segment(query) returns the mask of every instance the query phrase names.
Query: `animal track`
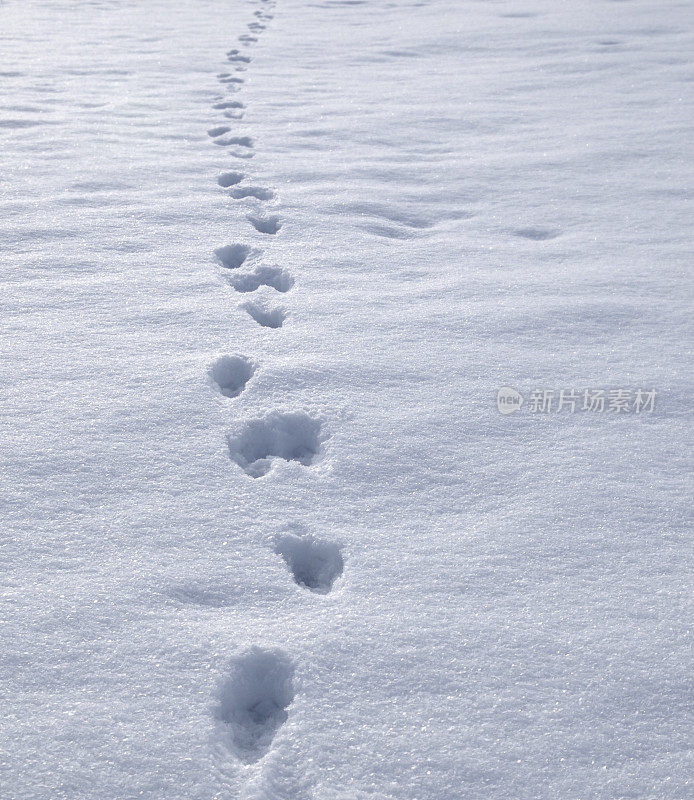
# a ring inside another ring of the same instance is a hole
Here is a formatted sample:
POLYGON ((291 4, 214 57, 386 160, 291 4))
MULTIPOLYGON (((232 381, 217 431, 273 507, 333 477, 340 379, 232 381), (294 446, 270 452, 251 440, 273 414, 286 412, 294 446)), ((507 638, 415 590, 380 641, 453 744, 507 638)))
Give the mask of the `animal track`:
POLYGON ((279 307, 269 310, 251 300, 238 306, 243 310, 245 310, 260 326, 276 329, 281 327, 287 315, 285 309, 279 307))
POLYGON ((220 247, 214 250, 214 254, 219 264, 228 269, 237 269, 242 266, 252 252, 251 248, 245 245, 237 244, 220 247))
POLYGON ((245 389, 246 385, 255 372, 256 366, 253 362, 242 356, 221 356, 210 368, 209 373, 212 380, 222 395, 229 398, 237 397, 245 389))
POLYGON ((282 226, 282 224, 279 217, 275 215, 266 217, 262 217, 254 215, 248 215, 247 219, 257 231, 264 234, 273 235, 277 233, 282 226))
POLYGON ((250 63, 252 59, 248 56, 242 55, 238 49, 233 49, 227 52, 227 57, 228 61, 233 62, 250 63))
MULTIPOLYGON (((233 137, 220 138, 216 138, 213 143, 220 146, 227 146, 236 145, 248 148, 253 148, 253 141, 251 137, 247 136, 231 136, 233 137)), ((227 128, 227 132, 231 129, 227 128)))
POLYGON ((213 137, 218 137, 222 135, 231 131, 231 128, 227 126, 217 126, 207 131, 208 136, 213 137))
POLYGON ((248 764, 258 761, 269 749, 278 730, 288 719, 287 710, 295 696, 293 681, 295 668, 291 659, 283 650, 262 648, 255 646, 235 658, 231 666, 231 673, 221 687, 218 717, 229 729, 233 749, 238 758, 248 764))
POLYGON ((223 173, 218 176, 217 181, 218 185, 224 188, 227 188, 235 185, 239 183, 245 178, 244 174, 237 172, 226 172, 228 173, 223 173))
POLYGON ((305 466, 311 465, 319 451, 321 422, 302 412, 271 412, 267 416, 249 421, 239 435, 228 439, 230 457, 236 463, 249 475, 254 478, 259 478, 267 474, 272 467, 272 458, 278 458, 288 461, 295 461, 305 466))
POLYGON ((260 286, 265 285, 270 287, 281 293, 285 293, 289 291, 294 284, 294 279, 287 270, 278 267, 258 266, 254 271, 247 273, 240 273, 230 274, 227 279, 235 290, 241 293, 246 293, 256 291, 260 286))
POLYGON ((281 555, 291 572, 296 583, 316 593, 327 594, 332 588, 334 581, 343 573, 344 563, 340 548, 337 544, 308 535, 285 534, 275 537, 275 553, 281 555))
POLYGON ((546 240, 553 239, 560 235, 559 232, 547 229, 537 228, 526 228, 522 229, 514 230, 514 235, 523 238, 540 241, 541 240, 546 240))
POLYGON ((273 191, 260 187, 248 186, 230 190, 230 195, 236 199, 242 199, 252 197, 262 201, 271 200, 275 196, 273 191))
POLYGON ((244 104, 239 101, 222 101, 224 102, 219 102, 213 105, 213 108, 217 110, 230 109, 240 109, 245 108, 244 104))

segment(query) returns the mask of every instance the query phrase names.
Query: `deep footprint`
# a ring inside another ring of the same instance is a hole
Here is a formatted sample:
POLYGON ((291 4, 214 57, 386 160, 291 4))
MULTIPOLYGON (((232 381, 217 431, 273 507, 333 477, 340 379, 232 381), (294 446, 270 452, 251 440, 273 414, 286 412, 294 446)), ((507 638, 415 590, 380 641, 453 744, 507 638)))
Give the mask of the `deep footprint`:
POLYGON ((538 228, 525 228, 514 231, 515 236, 532 240, 540 241, 553 239, 559 236, 559 232, 548 229, 538 228))
POLYGON ((266 416, 249 421, 239 435, 228 437, 229 452, 231 459, 253 478, 263 477, 271 470, 275 457, 287 461, 295 461, 305 466, 311 466, 320 449, 320 436, 321 422, 302 412, 272 412, 266 416))
POLYGON ((277 233, 282 226, 279 216, 262 217, 254 215, 248 215, 247 219, 257 231, 264 234, 273 235, 277 233))
POLYGON ((237 172, 226 172, 228 173, 223 173, 218 176, 217 181, 218 185, 224 188, 227 188, 235 185, 239 183, 245 178, 244 174, 237 172))
POLYGON ((275 553, 281 555, 292 574, 296 583, 316 593, 327 594, 332 588, 334 581, 343 573, 344 563, 339 546, 332 542, 319 539, 310 535, 299 536, 295 534, 277 535, 275 542, 275 553))
POLYGON ((207 132, 208 136, 213 137, 218 137, 231 131, 230 127, 221 125, 223 126, 218 126, 208 130, 207 132))
POLYGON ((245 108, 244 104, 239 101, 222 101, 224 102, 219 102, 213 105, 213 109, 219 110, 230 109, 240 109, 245 108))
POLYGON ((242 762, 249 764, 258 761, 269 749, 278 730, 288 719, 288 709, 294 698, 294 665, 290 657, 282 650, 254 647, 235 658, 231 666, 231 673, 221 687, 218 717, 229 729, 233 751, 242 762))
POLYGON ((220 146, 227 146, 236 145, 248 148, 253 148, 253 141, 251 137, 247 136, 235 136, 233 137, 219 138, 215 139, 213 143, 220 146))
POLYGON ((272 200, 275 196, 273 191, 261 187, 249 186, 245 187, 240 187, 231 191, 230 194, 234 199, 244 199, 250 197, 252 197, 262 201, 272 200))
POLYGON ((251 254, 251 248, 245 245, 237 244, 220 247, 214 250, 214 256, 220 265, 228 269, 237 269, 243 265, 251 254))
POLYGON ((210 366, 209 373, 210 377, 221 394, 229 398, 234 398, 241 394, 256 370, 256 365, 248 359, 242 356, 222 356, 210 366))
POLYGON ((227 52, 227 57, 228 61, 233 62, 250 63, 252 59, 248 56, 242 55, 238 49, 233 49, 227 52))
POLYGON ((285 293, 289 291, 294 284, 294 279, 287 270, 277 267, 272 267, 260 266, 250 273, 236 273, 230 274, 227 278, 235 290, 241 293, 255 292, 260 286, 268 286, 281 293, 285 293))
POLYGON ((240 305, 239 308, 246 311, 258 324, 264 327, 275 329, 282 327, 283 323, 287 316, 286 310, 280 307, 270 310, 252 301, 249 301, 240 305))

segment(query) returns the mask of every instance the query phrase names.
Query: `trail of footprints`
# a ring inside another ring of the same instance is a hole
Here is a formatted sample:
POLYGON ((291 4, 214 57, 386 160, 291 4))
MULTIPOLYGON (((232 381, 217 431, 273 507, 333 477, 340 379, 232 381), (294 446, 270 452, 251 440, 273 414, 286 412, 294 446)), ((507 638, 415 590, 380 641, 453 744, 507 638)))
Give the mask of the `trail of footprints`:
MULTIPOLYGON (((232 751, 241 762, 249 764, 259 761, 271 748, 276 733, 288 718, 288 710, 294 698, 294 663, 288 654, 277 648, 251 647, 233 660, 229 674, 220 690, 217 718, 227 732, 232 751)), ((284 412, 274 411, 245 422, 239 432, 228 435, 227 444, 230 461, 252 479, 261 479, 269 475, 278 459, 309 467, 319 455, 322 442, 321 421, 302 411, 284 412)), ((296 282, 287 269, 265 262, 263 250, 243 243, 219 245, 212 254, 226 281, 238 294, 250 294, 262 289, 262 297, 248 299, 238 305, 252 323, 271 330, 281 329, 288 316, 287 308, 268 299, 274 294, 287 294, 296 282)), ((342 573, 344 564, 340 546, 303 531, 275 536, 274 551, 298 586, 315 594, 328 594, 342 573)), ((247 204, 246 222, 261 236, 275 236, 282 230, 282 218, 265 207, 277 197, 273 190, 250 182, 245 171, 236 169, 221 173, 216 182, 232 199, 247 204)), ((216 76, 228 95, 239 93, 244 83, 243 74, 253 59, 245 53, 253 46, 273 15, 274 0, 257 0, 261 7, 254 12, 255 20, 248 25, 249 32, 239 37, 239 47, 227 52, 230 70, 216 76)), ((224 397, 232 400, 242 394, 261 368, 256 362, 240 354, 220 356, 209 368, 210 384, 224 397)), ((214 145, 225 148, 233 158, 250 160, 254 154, 255 142, 251 136, 237 133, 231 125, 221 121, 207 131, 214 145)), ((241 100, 221 98, 212 106, 225 120, 237 122, 243 118, 246 106, 241 100)))

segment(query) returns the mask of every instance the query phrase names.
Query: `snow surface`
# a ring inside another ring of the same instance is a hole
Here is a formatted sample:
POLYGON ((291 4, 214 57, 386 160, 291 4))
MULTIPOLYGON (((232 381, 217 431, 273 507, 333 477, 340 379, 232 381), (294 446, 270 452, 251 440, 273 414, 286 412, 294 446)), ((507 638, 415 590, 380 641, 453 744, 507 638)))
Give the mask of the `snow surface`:
POLYGON ((2 545, 0 797, 6 800, 125 798, 276 800, 433 800, 533 798, 683 798, 691 793, 689 462, 691 392, 689 247, 694 226, 687 200, 692 177, 692 4, 686 0, 256 0, 5 0, 0 5, 0 224, 2 247, 2 545), (603 387, 658 389, 654 413, 498 414, 495 394, 502 385, 522 390, 603 387))

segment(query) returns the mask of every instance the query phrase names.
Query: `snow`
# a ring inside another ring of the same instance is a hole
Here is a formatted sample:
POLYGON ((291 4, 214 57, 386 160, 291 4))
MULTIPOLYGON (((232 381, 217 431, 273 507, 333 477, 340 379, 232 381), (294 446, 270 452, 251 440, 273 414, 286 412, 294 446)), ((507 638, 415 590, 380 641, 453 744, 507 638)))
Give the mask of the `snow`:
POLYGON ((6 0, 0 6, 0 226, 2 241, 2 593, 0 785, 2 799, 153 798, 268 800, 384 800, 681 798, 691 792, 690 521, 690 247, 693 225, 687 202, 692 175, 691 5, 677 0, 275 0, 6 0), (532 390, 657 390, 653 412, 530 412, 532 390), (500 415, 495 396, 506 385, 526 398, 520 412, 500 415))

